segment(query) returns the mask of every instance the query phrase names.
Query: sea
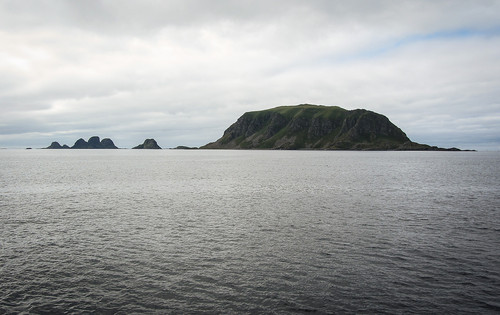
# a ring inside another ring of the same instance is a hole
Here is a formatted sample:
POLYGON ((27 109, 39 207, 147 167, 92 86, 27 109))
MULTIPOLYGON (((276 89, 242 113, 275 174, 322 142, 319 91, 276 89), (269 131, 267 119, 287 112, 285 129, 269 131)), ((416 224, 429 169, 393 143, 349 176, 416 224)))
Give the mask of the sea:
POLYGON ((111 314, 310 314, 386 313, 391 314, 500 314, 500 152, 248 151, 212 150, 22 150, 0 150, 0 314, 75 314, 88 313, 111 314))

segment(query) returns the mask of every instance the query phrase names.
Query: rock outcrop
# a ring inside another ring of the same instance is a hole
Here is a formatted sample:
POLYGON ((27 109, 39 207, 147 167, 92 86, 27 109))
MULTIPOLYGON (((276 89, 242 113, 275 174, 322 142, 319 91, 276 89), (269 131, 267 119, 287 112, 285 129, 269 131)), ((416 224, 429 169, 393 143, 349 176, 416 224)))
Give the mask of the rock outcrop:
POLYGON ((186 146, 180 145, 182 146, 178 146, 173 149, 182 150, 195 150, 199 148, 197 147, 192 147, 186 146))
POLYGON ((71 148, 72 149, 88 149, 89 147, 87 140, 86 142, 83 138, 79 138, 71 148))
POLYGON ((51 145, 46 148, 47 149, 67 149, 70 147, 65 144, 62 146, 57 142, 52 142, 51 145))
MULTIPOLYGON (((108 138, 104 138, 101 142, 99 136, 94 136, 90 138, 88 142, 81 138, 77 140, 71 149, 118 149, 114 144, 112 140, 108 138)), ((62 146, 57 142, 52 142, 50 146, 45 149, 66 149, 70 147, 65 144, 62 146)))
POLYGON ((88 142, 81 138, 77 140, 73 146, 72 145, 71 149, 118 149, 114 144, 112 140, 108 138, 104 138, 101 142, 99 137, 98 136, 94 136, 90 138, 89 138, 88 142))
POLYGON ((154 139, 146 139, 143 144, 141 144, 135 147, 132 148, 134 149, 162 149, 157 143, 154 139))
POLYGON ((202 147, 204 149, 312 149, 335 150, 459 150, 457 149, 443 149, 413 142, 407 136, 401 129, 396 126, 385 116, 365 109, 348 110, 335 106, 323 106, 304 104, 295 106, 283 106, 261 111, 247 112, 226 130, 221 138, 202 147))
POLYGON ((100 141, 101 148, 106 149, 118 149, 118 147, 116 147, 112 140, 108 138, 105 138, 100 141))

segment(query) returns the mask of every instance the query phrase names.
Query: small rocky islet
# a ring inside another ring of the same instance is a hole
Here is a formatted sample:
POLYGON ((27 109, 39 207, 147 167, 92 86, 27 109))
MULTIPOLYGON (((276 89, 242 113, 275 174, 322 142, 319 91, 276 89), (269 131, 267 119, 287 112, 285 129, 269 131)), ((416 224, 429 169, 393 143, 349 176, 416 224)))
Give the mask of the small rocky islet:
POLYGON ((53 142, 52 142, 50 146, 46 147, 46 149, 70 149, 70 147, 69 146, 65 144, 62 147, 59 143, 55 141, 53 142))
POLYGON ((146 139, 143 144, 138 145, 132 148, 133 149, 162 149, 157 143, 154 139, 146 139))
POLYGON ((88 141, 86 141, 82 138, 78 139, 72 147, 65 144, 61 146, 58 142, 53 142, 45 149, 118 149, 110 138, 105 138, 101 140, 98 136, 90 137, 88 141))

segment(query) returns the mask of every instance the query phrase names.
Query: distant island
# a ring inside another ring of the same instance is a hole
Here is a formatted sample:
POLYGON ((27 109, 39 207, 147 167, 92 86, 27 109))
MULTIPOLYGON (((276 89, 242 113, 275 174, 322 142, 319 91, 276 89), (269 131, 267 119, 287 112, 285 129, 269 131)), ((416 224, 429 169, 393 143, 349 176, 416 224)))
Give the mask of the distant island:
POLYGON ((146 139, 144 142, 144 143, 132 148, 133 149, 162 149, 157 143, 154 139, 146 139))
POLYGON ((71 147, 65 144, 61 146, 58 142, 53 142, 45 149, 119 149, 116 147, 111 139, 107 138, 102 139, 102 142, 98 136, 93 136, 87 141, 81 138, 77 140, 73 146, 71 147))
POLYGON ((186 146, 180 145, 182 146, 178 146, 172 149, 181 150, 195 150, 199 148, 197 147, 192 147, 186 146))
POLYGON ((418 143, 411 141, 403 131, 392 123, 386 116, 364 109, 349 110, 336 106, 327 106, 302 104, 294 106, 282 106, 265 110, 244 113, 236 122, 226 129, 222 137, 216 141, 199 148, 204 149, 284 149, 288 150, 297 149, 335 150, 404 150, 461 151, 456 148, 445 149, 418 143))
MULTIPOLYGON (((413 151, 464 151, 457 148, 441 148, 411 141, 404 132, 390 121, 386 116, 364 109, 347 110, 337 106, 330 106, 305 104, 290 106, 282 106, 259 111, 246 112, 234 123, 225 130, 223 135, 220 139, 200 147, 199 149, 259 149, 294 150, 302 149, 311 150, 390 150, 413 151)), ((61 146, 58 142, 53 142, 45 149, 118 149, 110 138, 101 139, 97 136, 93 136, 86 141, 80 137, 71 148, 65 144, 61 146)), ((146 139, 143 143, 136 146, 131 149, 162 149, 154 139, 146 139)), ((178 146, 174 149, 198 149, 197 147, 178 146)))
POLYGON ((70 147, 69 146, 65 144, 62 147, 57 141, 53 141, 55 142, 52 142, 50 146, 49 146, 44 149, 70 149, 70 147))

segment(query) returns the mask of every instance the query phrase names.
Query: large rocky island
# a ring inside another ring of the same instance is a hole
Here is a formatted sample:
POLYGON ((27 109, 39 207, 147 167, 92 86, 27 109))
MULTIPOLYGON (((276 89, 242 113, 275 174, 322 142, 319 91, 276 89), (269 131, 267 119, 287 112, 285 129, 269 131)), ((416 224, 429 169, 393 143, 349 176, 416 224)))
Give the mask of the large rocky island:
POLYGON ((74 145, 70 147, 65 144, 62 146, 57 142, 52 142, 50 146, 45 149, 118 149, 114 144, 112 140, 108 138, 103 138, 102 142, 98 136, 93 136, 87 141, 81 138, 76 141, 74 145))
POLYGON ((455 148, 445 149, 418 143, 411 141, 402 130, 389 121, 386 116, 364 109, 348 110, 335 106, 326 106, 304 104, 293 106, 283 106, 265 110, 245 113, 233 124, 226 130, 221 138, 202 147, 204 149, 312 149, 335 150, 446 150, 459 151, 455 148))

